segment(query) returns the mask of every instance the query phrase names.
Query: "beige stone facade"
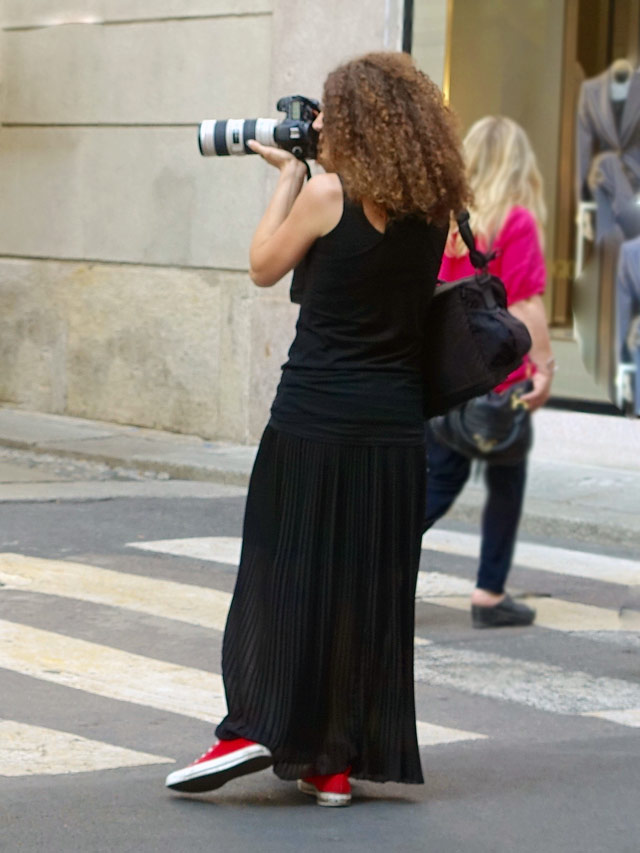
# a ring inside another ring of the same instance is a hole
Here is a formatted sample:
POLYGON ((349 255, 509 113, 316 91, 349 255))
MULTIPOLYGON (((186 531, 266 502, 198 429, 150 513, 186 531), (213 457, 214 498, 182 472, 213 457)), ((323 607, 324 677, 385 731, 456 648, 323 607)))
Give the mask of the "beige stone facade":
POLYGON ((246 273, 249 239, 273 184, 273 176, 258 158, 204 159, 197 154, 196 127, 203 118, 270 116, 279 95, 299 92, 319 97, 324 76, 337 62, 370 49, 401 47, 403 0, 361 0, 356 4, 331 0, 45 0, 0 0, 0 199, 0 401, 46 411, 194 433, 213 438, 247 442, 259 437, 293 332, 296 310, 288 301, 288 281, 264 292, 252 286, 246 273))

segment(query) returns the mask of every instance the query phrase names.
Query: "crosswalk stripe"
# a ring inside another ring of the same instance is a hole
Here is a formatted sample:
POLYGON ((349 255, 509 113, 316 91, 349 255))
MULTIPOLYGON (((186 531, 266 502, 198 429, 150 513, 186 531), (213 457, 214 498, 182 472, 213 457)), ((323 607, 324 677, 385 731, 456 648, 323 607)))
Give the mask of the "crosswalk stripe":
POLYGON ((127 547, 177 556, 187 557, 238 566, 240 559, 242 540, 238 537, 192 537, 194 538, 159 540, 127 543, 127 547))
POLYGON ((432 746, 470 740, 476 740, 487 739, 487 735, 461 730, 454 729, 433 724, 418 721, 416 724, 417 728, 418 741, 420 746, 432 746))
MULTIPOLYGON (((531 596, 526 599, 526 603, 536 609, 535 624, 539 627, 551 630, 588 632, 589 631, 625 631, 629 629, 621 620, 618 611, 553 598, 531 596)), ((422 602, 468 612, 470 605, 467 597, 443 596, 441 597, 423 597, 422 602)))
MULTIPOLYGON (((131 610, 220 631, 224 630, 231 594, 216 589, 129 574, 84 564, 31 557, 10 553, 0 553, 0 585, 6 589, 21 589, 36 593, 53 595, 131 610)), ((449 580, 459 580, 443 575, 442 591, 458 593, 462 590, 449 584, 449 580)), ((428 639, 415 637, 416 644, 428 644, 428 639)), ((429 591, 434 591, 430 584, 429 591)))
MULTIPOLYGON (((533 597, 530 602, 537 610, 536 625, 550 630, 567 631, 629 631, 629 625, 625 624, 616 610, 546 597, 533 597)), ((210 561, 237 565, 240 555, 241 539, 229 537, 202 537, 186 539, 149 541, 140 543, 129 542, 130 546, 145 550, 210 561)), ((469 610, 468 596, 473 588, 472 581, 438 572, 420 572, 418 577, 417 597, 424 602, 460 610, 469 610)), ((471 538, 459 540, 467 547, 471 538)))
MULTIPOLYGON (((0 622, 0 666, 40 678, 124 701, 130 701, 213 722, 226 713, 221 676, 162 662, 9 622, 0 622)), ((118 572, 86 565, 12 555, 0 555, 0 580, 33 591, 44 591, 77 599, 94 601, 223 629, 227 605, 214 598, 221 609, 217 617, 211 618, 207 596, 215 590, 118 572)), ((573 607, 571 629, 610 630, 613 611, 545 599, 536 603, 539 608, 539 624, 549 625, 562 621, 567 626, 567 607, 573 607), (557 604, 561 607, 560 616, 552 610, 557 604)), ((640 707, 640 687, 616 680, 613 686, 636 691, 624 706, 617 699, 601 703, 596 695, 587 707, 578 707, 568 713, 628 711, 640 707)), ((416 642, 417 678, 422 671, 417 664, 433 653, 432 662, 444 653, 435 643, 416 642)), ((426 599, 434 604, 468 610, 468 599, 463 596, 426 599)), ((507 658, 497 658, 500 672, 521 673, 528 663, 507 658)), ((549 669, 542 664, 527 685, 533 698, 540 692, 536 679, 548 682, 549 669)), ((552 695, 561 695, 563 682, 577 674, 558 669, 552 695)), ((433 730, 422 728, 425 745, 439 742, 433 730)), ((512 695, 499 689, 491 695, 499 699, 513 699, 512 695)), ((583 686, 591 677, 578 672, 578 682, 583 686)), ((545 702, 544 710, 555 710, 554 702, 545 702)), ((454 661, 451 668, 459 673, 458 661, 454 661)), ((629 714, 618 722, 628 725, 629 714)), ((462 650, 462 656, 479 654, 462 650)), ((491 683, 503 684, 492 675, 491 683)), ((439 683, 440 674, 432 679, 432 683, 439 683)), ((476 668, 482 672, 480 661, 476 668)))
POLYGON ((227 712, 221 676, 214 674, 115 649, 110 647, 23 625, 0 619, 0 667, 42 680, 81 690, 111 699, 134 703, 214 723, 227 712))
MULTIPOLYGON (((630 586, 640 585, 640 562, 633 560, 525 542, 519 542, 516 547, 513 564, 526 568, 559 574, 630 586)), ((424 550, 473 558, 477 559, 480 548, 480 535, 437 529, 433 529, 424 534, 421 545, 424 550)))
MULTIPOLYGON (((239 564, 242 540, 237 537, 203 537, 197 538, 177 539, 127 543, 127 547, 132 547, 143 550, 237 566, 239 564)), ((437 572, 419 572, 417 594, 418 598, 430 595, 454 595, 470 593, 474 585, 468 580, 437 572)))
POLYGON ((584 672, 567 670, 555 665, 507 657, 498 654, 432 644, 424 649, 416 648, 415 679, 430 685, 441 685, 479 696, 517 703, 552 713, 599 716, 624 725, 636 725, 640 707, 640 684, 613 678, 597 676, 584 672))
POLYGON ((635 709, 621 710, 614 710, 591 712, 582 715, 595 717, 631 727, 640 727, 640 708, 635 709))
POLYGON ((473 582, 467 579, 434 571, 419 571, 416 590, 416 600, 428 601, 438 597, 446 598, 456 596, 464 596, 468 604, 468 599, 475 586, 473 582))
MULTIPOLYGON (((0 619, 0 667, 42 680, 81 690, 112 699, 133 703, 214 723, 219 721, 227 712, 221 675, 173 664, 86 641, 0 619)), ((425 746, 455 741, 482 738, 480 734, 419 723, 425 746)))
POLYGON ((3 552, 0 556, 0 582, 7 588, 20 588, 35 592, 79 599, 99 604, 104 604, 223 631, 231 598, 230 594, 219 590, 171 581, 154 579, 76 563, 37 558, 3 552))
MULTIPOLYGON (((525 568, 631 586, 640 584, 640 562, 633 560, 532 543, 520 542, 516 548, 514 563, 525 568)), ((130 547, 228 564, 237 565, 240 559, 241 539, 237 537, 196 537, 190 538, 127 543, 130 547)), ((476 559, 480 549, 480 539, 479 535, 436 529, 423 535, 422 549, 433 552, 468 557, 476 559)))
POLYGON ((140 752, 89 739, 63 731, 20 723, 12 720, 0 720, 0 776, 8 777, 38 775, 57 775, 154 764, 173 763, 174 759, 140 752))

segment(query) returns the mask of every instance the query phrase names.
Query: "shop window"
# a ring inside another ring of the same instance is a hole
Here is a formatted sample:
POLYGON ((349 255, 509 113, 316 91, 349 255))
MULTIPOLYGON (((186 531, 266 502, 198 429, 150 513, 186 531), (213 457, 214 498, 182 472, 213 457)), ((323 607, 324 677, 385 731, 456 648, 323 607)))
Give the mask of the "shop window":
MULTIPOLYGON (((545 248, 549 283, 545 301, 552 326, 570 336, 576 328, 585 367, 611 398, 621 400, 620 360, 631 356, 622 348, 615 317, 620 308, 616 280, 621 245, 640 234, 640 159, 640 71, 639 67, 640 0, 404 0, 411 12, 411 49, 419 64, 442 86, 465 131, 479 118, 489 114, 509 115, 525 128, 533 145, 544 178, 547 212, 545 248)), ((634 302, 630 311, 640 310, 634 302)))

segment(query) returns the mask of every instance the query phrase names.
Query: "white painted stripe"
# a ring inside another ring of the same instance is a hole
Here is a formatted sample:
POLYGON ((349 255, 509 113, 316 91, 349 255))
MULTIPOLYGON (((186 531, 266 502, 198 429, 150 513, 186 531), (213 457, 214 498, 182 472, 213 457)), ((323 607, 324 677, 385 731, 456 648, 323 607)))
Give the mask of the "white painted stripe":
POLYGON ((37 726, 28 725, 9 720, 0 720, 0 776, 10 777, 19 776, 67 774, 154 764, 173 763, 173 759, 135 751, 92 740, 70 733, 37 726))
POLYGON ((219 675, 150 658, 0 619, 0 666, 19 673, 112 699, 134 703, 211 722, 217 722, 226 712, 222 681, 219 675))
POLYGON ((119 572, 77 563, 27 557, 19 554, 3 553, 0 557, 0 582, 9 588, 20 588, 35 592, 60 596, 113 606, 223 631, 231 598, 231 594, 214 589, 119 572))
POLYGON ((174 539, 127 543, 127 547, 131 547, 155 552, 238 566, 239 565, 242 540, 238 537, 202 537, 198 538, 174 539))
MULTIPOLYGON (((490 698, 517 703, 548 712, 566 714, 597 714, 602 717, 604 712, 621 712, 640 708, 640 683, 595 676, 585 672, 566 670, 558 666, 502 656, 496 654, 433 644, 424 648, 417 647, 415 657, 415 679, 430 685, 439 685, 490 698)), ((621 716, 616 722, 628 725, 621 716)))
POLYGON ((486 739, 487 735, 467 731, 454 729, 423 722, 416 722, 417 729, 418 741, 420 746, 432 746, 462 741, 486 739))
POLYGON ((419 571, 416 592, 416 599, 427 601, 434 598, 441 597, 464 596, 468 604, 468 599, 475 586, 473 582, 463 578, 438 572, 419 571))
MULTIPOLYGON (((625 585, 640 585, 640 565, 639 561, 525 542, 518 542, 515 553, 514 564, 526 568, 566 575, 625 585)), ((423 536, 421 547, 425 550, 477 559, 480 547, 480 535, 436 529, 432 529, 423 536)))
MULTIPOLYGON (((230 594, 211 588, 149 578, 77 563, 27 557, 22 555, 5 553, 0 555, 0 583, 6 589, 20 589, 113 606, 223 631, 231 598, 230 594)), ((432 641, 417 636, 414 643, 424 645, 432 641)))
POLYGON ((631 727, 640 727, 640 708, 634 708, 636 709, 603 711, 587 713, 583 716, 591 716, 607 720, 619 724, 631 727))
MULTIPOLYGON (((629 631, 628 627, 620 618, 618 611, 553 598, 532 596, 526 598, 525 603, 536 610, 535 626, 551 630, 582 632, 621 631, 629 631)), ((422 599, 425 603, 470 612, 470 604, 467 597, 426 597, 422 599)))
MULTIPOLYGON (((5 621, 0 621, 0 666, 16 672, 109 698, 138 704, 211 722, 219 720, 226 712, 221 676, 215 674, 184 667, 5 621)), ((634 710, 640 707, 640 685, 618 679, 600 678, 581 672, 570 672, 554 666, 513 659, 497 655, 430 645, 416 648, 415 678, 433 685, 438 684, 497 699, 511 701, 555 713, 596 715, 624 725, 638 725, 638 712, 634 710)), ((475 733, 433 728, 430 724, 418 723, 420 745, 426 745, 472 739, 475 733)))
MULTIPOLYGON (((520 566, 563 575, 586 578, 631 586, 640 584, 640 562, 632 560, 530 543, 522 542, 517 545, 514 563, 520 566)), ((129 547, 216 562, 237 565, 240 558, 241 539, 236 537, 203 537, 194 538, 127 543, 129 547)), ((477 559, 481 541, 478 535, 435 529, 423 535, 422 546, 424 550, 445 554, 451 554, 477 559)))
MULTIPOLYGON (((242 540, 236 537, 203 537, 193 538, 127 543, 127 547, 132 547, 144 550, 232 565, 239 565, 242 540)), ((471 593, 474 585, 471 581, 437 572, 419 572, 417 597, 441 595, 448 596, 471 593)))
MULTIPOLYGON (((0 623, 0 666, 27 675, 122 701, 131 702, 213 722, 226 713, 221 676, 168 663, 6 621, 0 623)), ((549 711, 572 713, 619 712, 640 707, 640 686, 620 680, 596 678, 585 673, 568 672, 559 668, 470 651, 441 648, 432 643, 416 641, 416 677, 432 684, 442 684, 503 700, 516 701, 549 711)), ((12 563, 15 570, 22 568, 37 588, 37 574, 47 575, 50 562, 55 564, 53 580, 58 588, 62 586, 70 597, 83 598, 82 574, 101 591, 101 600, 127 607, 127 597, 122 599, 123 589, 129 592, 139 583, 146 597, 145 612, 157 612, 157 600, 166 602, 165 591, 180 595, 182 586, 202 597, 206 589, 144 578, 87 566, 21 557, 12 563), (63 576, 68 567, 72 583, 63 576)), ((458 597, 433 599, 433 603, 468 609, 468 599, 458 597)), ((435 736, 434 731, 422 727, 422 737, 431 745, 435 736)), ((171 619, 178 602, 173 598, 168 614, 171 619)), ((551 602, 543 598, 540 603, 574 606, 567 602, 551 602)), ((578 626, 584 627, 585 615, 582 611, 577 618, 578 626)), ((189 622, 189 611, 184 611, 181 618, 189 622)), ((133 605, 137 608, 140 596, 134 596, 133 605)), ((17 576, 25 589, 24 576, 17 576)))
MULTIPOLYGON (((629 630, 630 626, 621 620, 618 611, 604 608, 545 597, 527 600, 537 611, 536 625, 550 630, 569 631, 616 631, 629 630)), ((138 543, 129 543, 130 547, 229 564, 236 564, 239 559, 241 539, 229 537, 206 537, 176 540, 166 540, 138 543)), ((424 602, 461 610, 469 610, 469 596, 474 586, 471 581, 442 573, 420 571, 418 577, 417 598, 424 602)), ((463 546, 468 548, 470 539, 479 539, 466 534, 451 534, 459 539, 463 546)), ((430 536, 439 532, 430 530, 430 536)), ((452 540, 455 545, 458 540, 452 540)))
MULTIPOLYGON (((129 702, 214 723, 218 722, 227 712, 221 675, 189 668, 118 650, 109 647, 22 625, 0 619, 0 667, 46 681, 81 690, 112 699, 129 702)), ((418 723, 427 739, 425 745, 432 745, 439 736, 438 743, 446 743, 448 735, 452 741, 484 736, 455 729, 446 730, 441 727, 430 728, 430 724, 418 723)))

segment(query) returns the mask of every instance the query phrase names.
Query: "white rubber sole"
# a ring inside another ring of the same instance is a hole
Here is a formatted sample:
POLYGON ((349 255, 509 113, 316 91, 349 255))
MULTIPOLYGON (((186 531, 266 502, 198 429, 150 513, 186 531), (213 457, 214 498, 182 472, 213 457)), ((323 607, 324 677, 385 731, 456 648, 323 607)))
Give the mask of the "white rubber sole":
POLYGON ((351 802, 351 794, 344 794, 329 792, 324 792, 319 790, 313 785, 302 779, 298 779, 297 784, 298 790, 308 795, 316 797, 317 804, 321 806, 331 807, 348 806, 351 802))
POLYGON ((253 744, 219 758, 189 766, 171 773, 166 777, 165 786, 174 790, 191 793, 197 793, 215 789, 220 787, 232 779, 268 768, 273 762, 272 755, 267 748, 259 744, 253 744))

